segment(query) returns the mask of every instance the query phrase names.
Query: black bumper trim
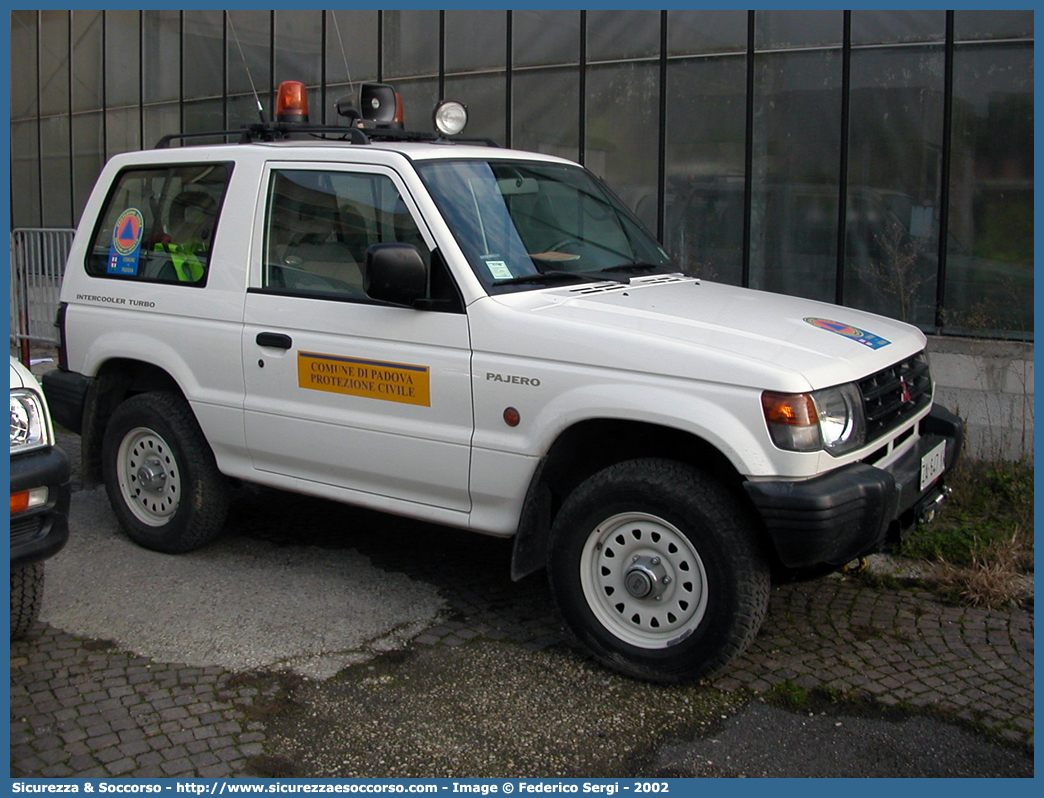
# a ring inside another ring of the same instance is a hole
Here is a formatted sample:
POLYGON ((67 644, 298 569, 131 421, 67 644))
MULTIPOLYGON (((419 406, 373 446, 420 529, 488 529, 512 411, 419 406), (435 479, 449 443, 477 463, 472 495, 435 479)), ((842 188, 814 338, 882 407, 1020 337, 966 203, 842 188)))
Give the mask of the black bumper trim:
POLYGON ((39 487, 48 487, 49 499, 46 505, 11 517, 12 532, 22 530, 20 535, 11 534, 11 567, 19 567, 43 560, 54 555, 66 544, 69 534, 68 519, 71 494, 71 468, 68 456, 58 447, 51 448, 14 457, 10 462, 11 488, 12 493, 39 487), (38 522, 31 525, 24 522, 31 520, 38 522))
POLYGON ((761 518, 783 565, 789 568, 805 568, 824 565, 841 566, 860 556, 883 549, 893 530, 908 527, 915 523, 915 508, 941 491, 943 478, 956 462, 963 444, 963 422, 956 416, 937 404, 921 424, 921 437, 916 446, 898 461, 883 469, 862 463, 851 464, 819 477, 804 481, 766 482, 745 482, 744 486, 761 518), (945 472, 924 490, 920 490, 920 466, 922 457, 942 441, 946 441, 945 472))

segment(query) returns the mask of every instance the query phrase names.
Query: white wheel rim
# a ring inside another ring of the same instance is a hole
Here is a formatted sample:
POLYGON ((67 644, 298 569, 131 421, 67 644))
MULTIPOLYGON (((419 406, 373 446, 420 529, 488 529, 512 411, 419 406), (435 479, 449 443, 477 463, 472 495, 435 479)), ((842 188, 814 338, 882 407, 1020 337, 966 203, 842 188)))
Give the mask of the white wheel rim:
POLYGON ((628 644, 644 649, 662 649, 681 642, 698 627, 705 614, 707 602, 706 571, 697 551, 683 534, 670 523, 654 515, 634 512, 616 515, 606 520, 591 533, 583 548, 580 564, 581 586, 588 605, 600 623, 617 638, 628 644))
POLYGON ((168 523, 178 506, 182 489, 180 471, 171 448, 161 436, 147 428, 135 428, 125 435, 118 449, 116 461, 116 471, 120 491, 126 505, 137 519, 148 526, 158 527, 168 523))

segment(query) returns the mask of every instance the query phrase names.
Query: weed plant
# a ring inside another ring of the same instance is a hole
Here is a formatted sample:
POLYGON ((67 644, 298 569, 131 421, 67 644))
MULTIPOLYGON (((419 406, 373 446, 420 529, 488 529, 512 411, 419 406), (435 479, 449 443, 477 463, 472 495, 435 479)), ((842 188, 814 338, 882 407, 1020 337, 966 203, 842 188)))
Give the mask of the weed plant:
POLYGON ((962 460, 948 481, 955 492, 932 524, 918 527, 903 544, 902 553, 907 556, 940 563, 942 583, 959 599, 975 605, 997 606, 1020 600, 1025 592, 1026 576, 1033 574, 1034 564, 1034 468, 1031 462, 990 462, 962 460))

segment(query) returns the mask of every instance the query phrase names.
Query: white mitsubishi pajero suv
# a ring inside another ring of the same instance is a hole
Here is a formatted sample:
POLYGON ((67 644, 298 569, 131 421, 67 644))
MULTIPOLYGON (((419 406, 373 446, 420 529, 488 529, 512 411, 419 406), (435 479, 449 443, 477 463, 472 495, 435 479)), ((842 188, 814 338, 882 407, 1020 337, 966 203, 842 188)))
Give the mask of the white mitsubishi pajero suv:
MULTIPOLYGON (((599 178, 568 160, 461 140, 462 106, 441 104, 434 135, 409 134, 378 116, 349 112, 350 126, 310 128, 282 90, 276 121, 243 128, 240 143, 167 148, 169 136, 154 149, 115 156, 101 173, 70 252, 58 315, 63 359, 44 383, 55 420, 81 435, 85 484, 104 480, 114 510, 130 539, 155 550, 181 553, 206 544, 223 529, 230 477, 513 539, 515 579, 545 568, 567 623, 600 661, 629 675, 668 683, 702 677, 722 668, 753 639, 766 612, 771 580, 824 574, 882 547, 934 511, 961 446, 962 422, 934 401, 924 336, 914 327, 857 310, 714 283, 685 273, 599 178)), ((379 84, 364 85, 362 108, 375 108, 395 92, 379 84)))

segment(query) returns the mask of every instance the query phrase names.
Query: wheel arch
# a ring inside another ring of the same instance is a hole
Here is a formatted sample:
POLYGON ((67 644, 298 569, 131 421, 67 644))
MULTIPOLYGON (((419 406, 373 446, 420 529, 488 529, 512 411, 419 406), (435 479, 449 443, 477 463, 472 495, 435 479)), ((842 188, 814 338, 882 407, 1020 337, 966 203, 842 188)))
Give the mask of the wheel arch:
POLYGON ((102 440, 107 423, 117 406, 131 396, 151 391, 168 391, 185 397, 185 391, 168 371, 154 364, 130 358, 113 358, 102 363, 90 384, 85 399, 81 440, 81 473, 84 487, 96 486, 102 482, 101 459, 102 440))
POLYGON ((512 561, 512 578, 518 580, 545 567, 550 529, 565 498, 580 484, 594 474, 616 463, 643 458, 657 458, 684 463, 712 473, 744 502, 748 500, 742 489, 742 477, 727 456, 707 441, 691 432, 649 422, 607 418, 579 421, 563 431, 549 448, 532 477, 515 537, 512 561))

